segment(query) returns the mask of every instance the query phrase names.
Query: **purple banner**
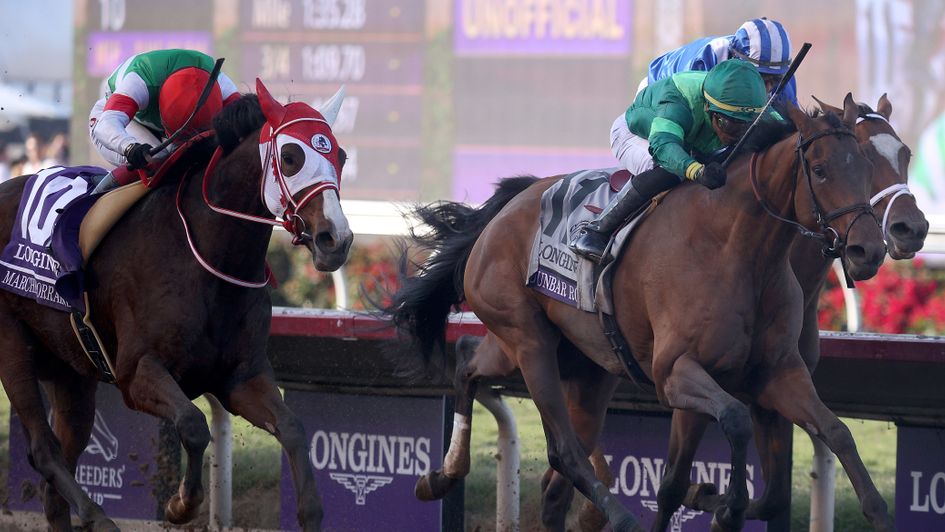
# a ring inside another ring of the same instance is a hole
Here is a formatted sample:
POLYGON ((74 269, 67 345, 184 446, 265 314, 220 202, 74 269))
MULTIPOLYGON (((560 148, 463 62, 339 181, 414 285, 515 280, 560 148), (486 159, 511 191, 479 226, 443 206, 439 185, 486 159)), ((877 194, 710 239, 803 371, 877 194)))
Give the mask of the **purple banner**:
MULTIPOLYGON (((317 393, 286 390, 285 402, 301 418, 311 445, 310 455, 325 513, 321 528, 326 531, 373 530, 440 530, 441 503, 419 502, 414 495, 414 486, 418 477, 443 461, 443 398, 388 397, 317 393)), ((281 489, 281 529, 298 530, 295 493, 287 460, 283 457, 281 489)))
MULTIPOLYGON (((158 517, 162 503, 156 500, 153 493, 157 480, 159 421, 155 418, 126 408, 119 390, 112 386, 100 384, 96 398, 97 409, 89 444, 79 459, 75 477, 78 483, 94 502, 101 505, 110 517, 153 520, 158 517)), ((27 440, 17 413, 12 411, 10 421, 10 438, 9 447, 10 469, 8 481, 9 510, 42 512, 39 489, 40 475, 29 465, 27 440)))
POLYGON ((552 0, 508 0, 501 2, 490 0, 454 0, 454 44, 456 55, 616 55, 628 53, 632 29, 632 0, 593 0, 581 2, 567 2, 552 0))
POLYGON ((945 531, 945 429, 898 426, 895 502, 895 520, 897 529, 919 532, 945 531))
MULTIPOLYGON (((657 507, 656 495, 666 464, 670 426, 670 417, 638 415, 612 412, 608 414, 601 440, 601 445, 615 478, 611 491, 637 516, 644 528, 648 529, 654 520, 657 507)), ((731 475, 731 447, 716 423, 711 423, 696 453, 690 475, 691 481, 700 483, 713 482, 723 493, 727 491, 731 475)), ((707 513, 681 507, 671 519, 671 530, 680 532, 709 530, 712 516, 707 513)), ((764 485, 760 464, 754 445, 749 445, 747 474, 749 498, 761 495, 764 485)), ((757 521, 747 521, 745 531, 765 531, 765 523, 757 521)))
POLYGON ((160 49, 177 48, 193 49, 212 55, 213 43, 210 32, 199 32, 140 31, 136 32, 96 32, 88 34, 87 43, 87 74, 91 76, 105 77, 110 75, 118 65, 131 56, 143 52, 160 49))
POLYGON ((501 178, 528 174, 540 177, 547 177, 567 174, 584 169, 616 167, 619 163, 608 150, 524 147, 459 146, 454 150, 452 200, 477 203, 487 200, 495 191, 495 185, 501 178))

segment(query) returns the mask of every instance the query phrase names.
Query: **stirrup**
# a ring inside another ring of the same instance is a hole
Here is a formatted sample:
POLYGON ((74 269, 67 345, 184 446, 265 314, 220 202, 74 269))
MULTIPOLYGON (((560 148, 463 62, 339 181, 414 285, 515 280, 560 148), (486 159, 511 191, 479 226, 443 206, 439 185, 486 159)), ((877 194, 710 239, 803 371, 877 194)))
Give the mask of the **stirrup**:
POLYGON ((585 227, 580 232, 578 236, 569 245, 569 249, 578 255, 599 264, 609 241, 610 235, 599 232, 585 227))

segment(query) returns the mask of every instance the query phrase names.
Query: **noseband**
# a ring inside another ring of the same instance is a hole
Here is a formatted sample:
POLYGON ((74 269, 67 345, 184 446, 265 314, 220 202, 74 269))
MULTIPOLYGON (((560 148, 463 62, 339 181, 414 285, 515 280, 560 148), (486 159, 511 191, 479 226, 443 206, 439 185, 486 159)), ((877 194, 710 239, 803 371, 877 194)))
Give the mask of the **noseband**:
POLYGON ((818 132, 805 140, 799 132, 795 149, 795 166, 792 172, 794 180, 791 200, 793 204, 797 181, 797 165, 799 161, 805 176, 815 218, 821 232, 811 231, 798 222, 782 217, 773 210, 759 192, 757 184, 756 164, 758 153, 752 155, 749 176, 751 185, 756 198, 769 215, 780 221, 795 226, 803 236, 817 240, 823 244, 822 251, 825 257, 834 258, 840 257, 846 245, 846 238, 852 227, 861 216, 870 215, 875 219, 871 203, 859 203, 839 208, 825 214, 815 194, 808 163, 805 156, 806 149, 815 141, 830 135, 850 136, 855 138, 854 133, 846 129, 835 128, 818 132), (850 212, 858 212, 842 235, 829 223, 850 212))
MULTIPOLYGON (((887 226, 889 215, 896 200, 905 195, 914 196, 909 188, 908 183, 896 183, 875 194, 870 201, 871 206, 875 206, 886 197, 890 197, 883 215, 881 226, 882 233, 885 240, 887 233, 887 226)), ((871 120, 884 122, 889 125, 889 121, 882 114, 874 112, 861 112, 857 119, 857 125, 862 122, 871 120)))
MULTIPOLYGON (((223 153, 221 148, 217 147, 204 172, 202 186, 203 201, 211 210, 224 215, 261 224, 284 227, 293 237, 292 244, 297 245, 311 240, 311 236, 304 221, 298 212, 315 197, 327 190, 339 190, 334 183, 327 181, 319 182, 297 203, 292 196, 274 154, 268 163, 273 165, 286 208, 283 220, 264 217, 224 208, 214 204, 209 197, 209 184, 211 175, 223 153)), ((188 243, 197 262, 207 271, 216 277, 234 285, 249 288, 260 288, 269 284, 272 279, 272 273, 267 263, 263 281, 248 281, 223 273, 210 264, 198 251, 193 241, 185 215, 181 206, 184 185, 187 180, 185 176, 178 186, 176 201, 178 213, 183 223, 188 243)), ((265 183, 268 167, 264 165, 261 176, 261 195, 265 183)), ((271 149, 275 146, 274 134, 271 149)))

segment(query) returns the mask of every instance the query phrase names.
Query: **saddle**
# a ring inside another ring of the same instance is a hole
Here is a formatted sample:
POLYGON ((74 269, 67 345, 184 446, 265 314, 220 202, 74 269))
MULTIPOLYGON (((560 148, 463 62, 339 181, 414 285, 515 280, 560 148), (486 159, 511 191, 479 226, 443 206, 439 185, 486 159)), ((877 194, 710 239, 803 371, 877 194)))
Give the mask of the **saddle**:
MULTIPOLYGON (((149 176, 144 172, 139 172, 139 181, 119 187, 104 194, 88 209, 81 221, 78 232, 78 247, 81 252, 81 267, 87 266, 89 259, 98 246, 118 220, 151 190, 157 186, 175 162, 195 144, 214 133, 208 130, 190 139, 162 162, 153 175, 149 176)), ((76 292, 72 297, 79 297, 82 305, 73 305, 71 320, 74 331, 88 357, 103 375, 105 382, 116 383, 115 371, 91 319, 91 310, 80 272, 69 281, 70 272, 62 276, 57 282, 57 288, 76 292), (64 279, 61 288, 59 282, 64 279)))

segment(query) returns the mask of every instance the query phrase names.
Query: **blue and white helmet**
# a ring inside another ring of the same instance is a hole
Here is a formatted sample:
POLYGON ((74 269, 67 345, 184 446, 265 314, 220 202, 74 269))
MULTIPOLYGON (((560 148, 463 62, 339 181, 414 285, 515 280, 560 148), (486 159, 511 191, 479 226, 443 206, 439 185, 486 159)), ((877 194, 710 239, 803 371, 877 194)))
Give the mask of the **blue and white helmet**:
POLYGON ((731 50, 733 56, 746 60, 756 65, 761 74, 784 74, 789 66, 791 58, 791 47, 790 40, 786 31, 781 23, 765 18, 748 20, 735 33, 731 50))

